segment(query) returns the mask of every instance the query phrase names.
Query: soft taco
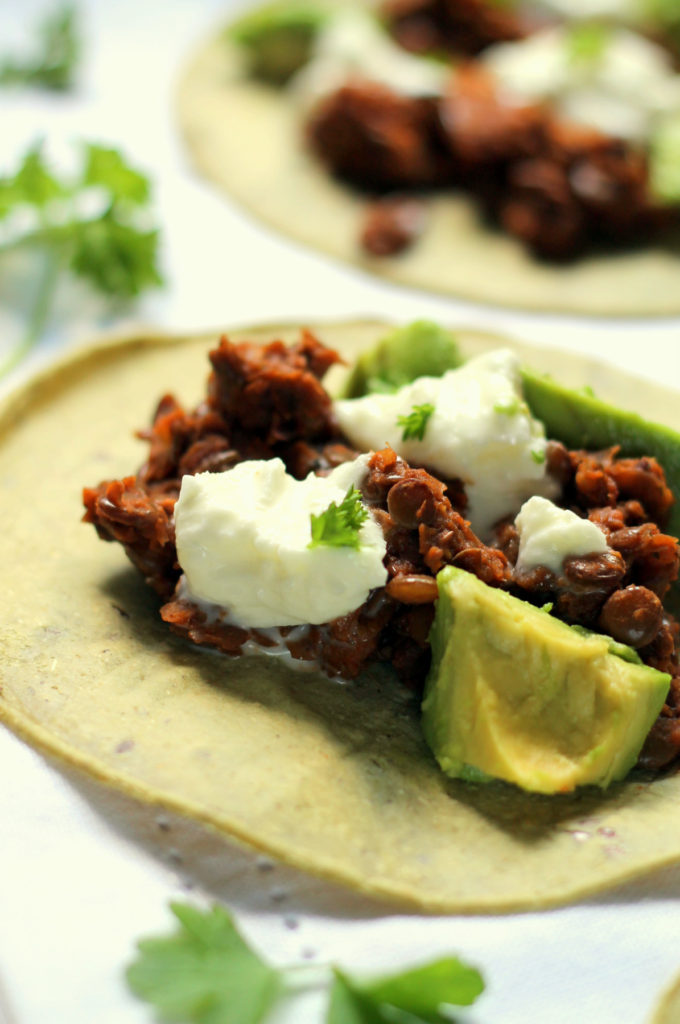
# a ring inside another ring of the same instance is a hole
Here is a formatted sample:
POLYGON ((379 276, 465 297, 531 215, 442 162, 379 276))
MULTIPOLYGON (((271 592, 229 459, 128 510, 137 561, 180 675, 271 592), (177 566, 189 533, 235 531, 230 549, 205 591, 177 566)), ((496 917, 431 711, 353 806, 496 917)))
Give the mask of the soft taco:
MULTIPOLYGON (((664 610, 652 639, 616 634, 595 655, 665 679, 646 728, 661 708, 665 721, 645 755, 648 763, 617 783, 604 775, 570 793, 534 793, 488 778, 488 764, 450 778, 439 768, 422 735, 419 693, 399 682, 394 668, 412 682, 423 672, 434 575, 440 561, 456 563, 448 570, 493 591, 480 575, 496 575, 497 592, 564 630, 545 604, 561 605, 563 616, 602 627, 603 575, 599 574, 597 613, 582 585, 589 569, 605 567, 609 595, 624 591, 638 570, 646 579, 634 587, 665 594, 677 567, 677 542, 648 520, 654 502, 658 519, 669 511, 670 497, 656 454, 676 485, 678 435, 625 416, 589 395, 563 391, 526 370, 523 398, 498 401, 493 416, 529 424, 529 462, 539 470, 544 460, 567 470, 565 443, 548 449, 545 436, 527 416, 525 400, 537 407, 543 394, 563 418, 566 445, 574 446, 569 430, 601 455, 573 454, 570 496, 577 508, 575 474, 610 492, 591 517, 629 546, 572 560, 572 581, 547 573, 519 600, 506 572, 514 557, 509 519, 505 539, 481 543, 451 503, 467 509, 465 488, 420 469, 400 473, 402 510, 376 499, 371 516, 384 535, 391 514, 421 517, 430 498, 408 511, 407 490, 423 486, 460 532, 461 546, 455 555, 441 523, 425 524, 427 559, 416 551, 408 522, 389 557, 393 588, 371 578, 362 611, 310 630, 288 623, 283 630, 231 621, 178 579, 174 514, 179 480, 226 480, 249 463, 270 466, 272 451, 298 474, 351 466, 358 445, 337 429, 334 408, 319 380, 339 352, 350 362, 364 352, 343 384, 336 365, 329 386, 350 393, 378 387, 389 397, 423 367, 392 360, 394 351, 421 352, 435 382, 459 352, 449 334, 427 324, 395 333, 381 323, 355 323, 236 331, 234 343, 204 337, 140 338, 91 351, 51 371, 4 405, 0 459, 9 504, 21 512, 7 522, 0 542, 9 572, 2 595, 3 630, 0 717, 31 742, 144 801, 172 808, 299 867, 387 899, 432 911, 505 911, 561 903, 603 888, 680 857, 679 779, 668 767, 678 748, 675 688, 667 692, 675 664, 673 619, 664 610), (123 542, 137 570, 127 567, 117 544, 103 545, 79 523, 78 482, 108 481, 85 490, 86 514, 103 536, 123 542), (133 435, 157 402, 160 381, 167 390, 144 437, 150 456, 138 474, 128 475, 139 460, 133 435), (207 399, 201 399, 207 349, 215 362, 207 399), (413 345, 413 329, 428 343, 413 345), (356 658, 363 671, 352 681, 356 658)), ((674 423, 676 395, 608 370, 607 397, 674 423)), ((602 369, 566 355, 512 346, 526 365, 550 371, 566 385, 586 385, 602 369)), ((455 334, 468 370, 475 355, 488 362, 500 341, 461 330, 455 334)), ((376 488, 398 465, 385 449, 368 471, 376 488)), ((572 636, 581 650, 603 641, 582 625, 572 636)), ((241 524, 259 511, 241 489, 241 524)), ((325 600, 321 578, 310 595, 325 600)))
POLYGON ((677 157, 680 134, 680 76, 677 72, 676 22, 662 22, 642 0, 626 5, 618 0, 590 9, 603 17, 572 23, 555 11, 526 14, 523 5, 485 0, 393 0, 374 11, 375 4, 314 5, 313 0, 284 0, 249 13, 201 47, 184 71, 178 91, 179 123, 196 167, 265 221, 292 237, 398 282, 476 300, 529 308, 600 314, 657 316, 678 313, 678 217, 680 202, 677 157), (635 15, 622 25, 613 16, 617 11, 635 15))

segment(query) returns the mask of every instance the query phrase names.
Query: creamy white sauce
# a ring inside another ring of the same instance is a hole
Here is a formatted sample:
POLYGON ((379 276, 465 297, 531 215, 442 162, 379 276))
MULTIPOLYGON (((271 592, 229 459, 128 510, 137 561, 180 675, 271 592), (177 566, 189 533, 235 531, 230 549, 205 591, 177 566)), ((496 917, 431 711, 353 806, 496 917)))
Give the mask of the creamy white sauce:
POLYGON ((517 566, 518 570, 528 570, 542 565, 559 575, 566 557, 583 556, 602 553, 608 550, 605 534, 595 523, 581 517, 569 510, 562 509, 540 496, 535 496, 525 502, 515 520, 520 539, 517 566))
POLYGON ((451 72, 445 65, 410 54, 393 42, 383 28, 366 12, 351 8, 333 15, 318 34, 310 61, 292 80, 289 87, 302 105, 306 107, 352 80, 370 81, 381 84, 400 94, 410 96, 440 95, 451 72))
POLYGON ((675 73, 670 55, 660 47, 627 28, 611 26, 607 33, 602 51, 591 59, 575 59, 570 50, 568 28, 547 28, 519 42, 499 44, 487 50, 481 59, 499 82, 502 93, 508 102, 550 101, 560 115, 569 120, 595 128, 610 135, 638 142, 647 142, 661 120, 680 109, 680 75, 675 73))
POLYGON ((498 350, 468 361, 464 366, 438 377, 422 377, 390 394, 370 394, 361 398, 335 402, 335 409, 341 428, 355 446, 361 449, 378 449, 387 444, 414 466, 425 466, 447 478, 459 478, 464 482, 468 501, 467 515, 476 533, 483 538, 500 518, 517 512, 524 500, 532 494, 555 495, 558 486, 545 473, 546 440, 543 425, 531 415, 521 393, 518 358, 509 350, 498 350), (409 416, 414 406, 434 404, 434 411, 427 421, 423 439, 403 439, 404 428, 398 424, 399 417, 409 416))
POLYGON ((358 487, 367 473, 368 455, 337 467, 328 477, 309 476, 301 482, 288 475, 280 459, 245 462, 224 473, 184 476, 175 514, 178 559, 185 577, 183 595, 190 600, 221 606, 231 624, 256 628, 323 623, 345 615, 362 605, 373 588, 385 585, 388 575, 382 561, 387 551, 381 528, 370 515, 360 529, 360 548, 319 546, 308 548, 311 537, 310 515, 323 513, 332 501, 340 504, 350 486, 358 487))

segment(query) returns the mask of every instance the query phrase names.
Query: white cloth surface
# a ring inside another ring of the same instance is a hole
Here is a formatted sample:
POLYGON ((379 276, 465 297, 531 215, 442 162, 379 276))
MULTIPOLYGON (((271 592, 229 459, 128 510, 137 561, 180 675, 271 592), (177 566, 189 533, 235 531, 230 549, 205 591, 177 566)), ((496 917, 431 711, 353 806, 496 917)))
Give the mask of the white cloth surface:
MULTIPOLYGON (((404 914, 259 858, 187 822, 140 807, 43 759, 5 730, 0 730, 0 1024, 145 1024, 154 1014, 127 992, 122 977, 138 936, 170 928, 169 899, 224 900, 254 944, 277 964, 332 961, 369 971, 406 965, 436 954, 456 952, 483 969, 488 990, 463 1019, 481 1024, 644 1024, 664 986, 680 967, 680 868, 670 868, 593 901, 549 912, 498 917, 424 917, 404 914)), ((172 90, 181 63, 192 43, 238 5, 216 0, 80 0, 86 55, 77 93, 57 97, 33 91, 0 91, 1 173, 12 168, 29 142, 43 135, 49 150, 67 159, 73 140, 91 138, 118 145, 154 176, 168 287, 142 302, 133 321, 175 330, 204 329, 248 322, 371 315, 403 320, 425 317, 500 330, 534 342, 589 353, 623 368, 680 388, 680 320, 648 323, 587 320, 506 312, 397 289, 304 250, 265 230, 192 174, 172 122, 172 90)), ((79 288, 66 288, 44 343, 13 378, 17 381, 61 350, 112 324, 79 288)), ((25 43, 46 2, 0 0, 1 47, 25 43)), ((0 279, 0 350, 9 344, 18 328, 27 297, 0 279)), ((323 1019, 323 995, 314 993, 283 1005, 272 1017, 273 1024, 316 1024, 323 1019)))

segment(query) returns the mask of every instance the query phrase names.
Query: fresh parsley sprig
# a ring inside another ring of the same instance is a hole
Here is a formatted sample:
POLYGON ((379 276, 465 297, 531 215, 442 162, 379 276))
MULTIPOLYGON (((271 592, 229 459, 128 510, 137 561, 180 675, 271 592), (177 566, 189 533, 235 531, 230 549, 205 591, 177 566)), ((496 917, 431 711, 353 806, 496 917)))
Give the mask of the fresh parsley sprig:
MULTIPOLYGON (((154 1005, 161 1020, 189 1024, 262 1024, 278 996, 319 986, 319 967, 277 969, 270 966, 247 945, 225 909, 217 905, 206 911, 176 902, 170 907, 180 926, 173 935, 140 940, 137 957, 125 972, 128 985, 137 996, 154 1005), (303 971, 308 972, 309 983, 303 984, 303 971)), ((471 1005, 485 988, 480 972, 454 957, 446 957, 405 971, 369 981, 359 979, 336 967, 324 973, 323 984, 332 981, 325 1024, 393 1024, 397 1020, 407 1020, 414 1024, 451 1024, 447 1007, 471 1005)))
POLYGON ((369 513, 361 500, 361 495, 355 487, 351 486, 339 506, 336 502, 331 502, 326 510, 318 515, 310 514, 312 538, 307 548, 313 548, 323 545, 335 547, 347 547, 358 549, 360 545, 359 532, 369 513))
POLYGON ((434 404, 430 403, 424 403, 422 404, 413 406, 411 412, 407 415, 398 416, 397 421, 397 425, 403 428, 402 439, 405 441, 413 439, 423 441, 428 422, 435 410, 434 404))
POLYGON ((0 85, 30 86, 55 91, 66 91, 72 87, 81 49, 81 43, 75 6, 66 5, 52 12, 37 26, 36 33, 38 45, 34 54, 24 59, 11 55, 0 57, 0 85))
POLYGON ((25 335, 21 342, 0 365, 0 376, 13 367, 38 340, 48 319, 54 292, 63 271, 70 271, 115 303, 127 303, 148 288, 163 283, 158 267, 158 230, 149 223, 150 184, 147 178, 129 164, 118 150, 89 142, 82 145, 82 165, 73 177, 58 177, 47 164, 41 142, 31 146, 15 173, 0 178, 0 260, 22 250, 39 254, 42 259, 42 270, 25 335))

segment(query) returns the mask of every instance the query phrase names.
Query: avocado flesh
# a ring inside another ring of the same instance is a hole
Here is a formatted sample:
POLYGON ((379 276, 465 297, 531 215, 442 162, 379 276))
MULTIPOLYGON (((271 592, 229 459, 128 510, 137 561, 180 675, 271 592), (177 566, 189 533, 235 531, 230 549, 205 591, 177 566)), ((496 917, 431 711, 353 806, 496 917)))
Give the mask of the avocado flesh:
POLYGON ((375 391, 386 392, 393 391, 421 376, 440 377, 447 371, 462 365, 463 361, 456 339, 452 334, 431 321, 421 320, 396 329, 360 356, 354 365, 343 390, 342 398, 356 398, 375 391))
POLYGON ((537 608, 502 591, 487 586, 470 573, 449 566, 438 575, 439 598, 431 638, 433 660, 423 703, 423 734, 445 774, 477 781, 495 777, 530 791, 548 794, 566 792, 591 783, 603 788, 626 775, 636 761, 643 742, 662 707, 670 684, 669 675, 611 654, 610 638, 596 634, 586 636, 537 608))
POLYGON ((275 0, 275 2, 246 14, 229 28, 229 35, 247 53, 250 75, 273 85, 283 86, 309 59, 315 39, 328 14, 321 6, 305 0, 275 0))
MULTIPOLYGON (((622 456, 647 455, 656 457, 664 469, 668 485, 676 496, 680 491, 680 434, 668 427, 648 421, 636 414, 620 409, 589 394, 564 387, 549 377, 524 368, 522 372, 523 392, 533 415, 544 423, 547 436, 561 441, 570 447, 594 450, 620 445, 622 456)), ((675 503, 666 529, 674 536, 680 535, 680 503, 675 503)))

